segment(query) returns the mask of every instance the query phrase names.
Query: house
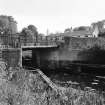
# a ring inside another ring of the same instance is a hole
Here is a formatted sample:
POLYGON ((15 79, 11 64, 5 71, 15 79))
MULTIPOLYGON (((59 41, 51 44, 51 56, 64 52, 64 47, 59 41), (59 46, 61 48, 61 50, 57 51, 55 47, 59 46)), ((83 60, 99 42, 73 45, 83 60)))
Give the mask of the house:
POLYGON ((63 33, 64 38, 65 37, 67 36, 74 37, 93 37, 93 35, 91 31, 88 31, 82 30, 80 31, 76 31, 63 33))

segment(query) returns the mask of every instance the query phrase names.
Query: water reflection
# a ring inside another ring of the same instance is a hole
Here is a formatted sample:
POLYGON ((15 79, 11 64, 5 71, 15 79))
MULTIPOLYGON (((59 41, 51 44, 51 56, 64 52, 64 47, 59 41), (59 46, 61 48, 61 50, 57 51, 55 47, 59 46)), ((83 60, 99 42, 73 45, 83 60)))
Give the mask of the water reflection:
MULTIPOLYGON (((90 73, 92 72, 88 73, 72 73, 72 70, 71 73, 63 72, 59 71, 61 72, 57 72, 53 71, 53 72, 50 70, 46 71, 46 70, 44 71, 46 75, 50 77, 53 81, 57 83, 61 83, 63 85, 69 85, 67 86, 72 85, 75 87, 79 86, 83 89, 87 87, 101 91, 105 91, 105 76, 97 75, 98 74, 94 75, 90 73)), ((23 62, 23 66, 24 64, 28 66, 28 65, 31 66, 29 65, 33 66, 32 65, 30 58, 25 59, 25 62, 23 62)), ((92 71, 93 73, 96 71, 92 71)), ((58 71, 57 69, 56 71, 58 71)))
POLYGON ((78 74, 70 73, 63 73, 59 72, 61 73, 49 73, 48 75, 53 81, 57 83, 61 83, 63 85, 72 85, 70 84, 77 86, 79 86, 83 89, 87 87, 89 87, 93 89, 95 89, 99 91, 105 91, 105 77, 104 76, 90 75, 92 74, 82 73, 78 74))

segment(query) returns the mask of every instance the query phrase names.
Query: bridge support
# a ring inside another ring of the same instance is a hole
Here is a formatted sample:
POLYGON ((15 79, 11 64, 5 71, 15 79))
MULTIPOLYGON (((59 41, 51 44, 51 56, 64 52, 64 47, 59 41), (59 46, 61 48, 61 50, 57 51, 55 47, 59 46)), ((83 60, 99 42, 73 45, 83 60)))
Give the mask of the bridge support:
POLYGON ((20 52, 19 62, 19 66, 22 67, 22 49, 21 47, 20 52))
POLYGON ((32 49, 32 62, 34 66, 40 68, 40 55, 39 51, 32 49))
POLYGON ((77 71, 78 73, 82 72, 82 67, 80 66, 77 67, 77 71))
POLYGON ((7 63, 8 67, 11 67, 22 66, 22 60, 21 62, 22 58, 21 60, 22 55, 21 57, 21 51, 23 51, 19 48, 15 49, 15 48, 11 49, 3 49, 2 52, 2 59, 7 63))

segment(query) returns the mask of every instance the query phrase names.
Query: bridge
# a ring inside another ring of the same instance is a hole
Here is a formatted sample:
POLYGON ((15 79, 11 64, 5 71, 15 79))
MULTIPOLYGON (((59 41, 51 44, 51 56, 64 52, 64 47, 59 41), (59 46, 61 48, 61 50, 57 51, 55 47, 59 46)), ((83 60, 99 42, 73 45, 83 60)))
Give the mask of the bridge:
POLYGON ((54 48, 58 47, 58 45, 54 43, 53 44, 49 44, 45 45, 47 44, 40 45, 40 43, 36 43, 35 45, 28 45, 24 46, 24 45, 20 47, 23 49, 28 49, 41 48, 54 48))
MULTIPOLYGON (((34 50, 37 49, 35 50, 42 49, 50 49, 57 48, 58 46, 56 42, 57 41, 51 40, 47 40, 46 38, 43 40, 39 40, 32 42, 27 41, 26 39, 22 39, 17 35, 0 35, 0 58, 7 62, 8 65, 11 66, 15 66, 19 65, 22 66, 22 61, 23 51, 31 50, 32 51, 32 55, 33 57, 36 52, 37 56, 37 59, 40 59, 38 58, 39 56, 39 55, 37 51, 34 50)), ((38 61, 39 63, 39 60, 38 61)))
POLYGON ((0 35, 0 49, 3 49, 1 50, 6 49, 20 49, 18 48, 26 49, 41 48, 50 48, 57 47, 56 41, 49 40, 43 39, 45 40, 40 39, 42 40, 37 40, 37 43, 36 41, 32 42, 26 41, 25 39, 23 40, 24 39, 20 40, 22 39, 18 36, 14 35, 15 36, 11 35, 0 35))

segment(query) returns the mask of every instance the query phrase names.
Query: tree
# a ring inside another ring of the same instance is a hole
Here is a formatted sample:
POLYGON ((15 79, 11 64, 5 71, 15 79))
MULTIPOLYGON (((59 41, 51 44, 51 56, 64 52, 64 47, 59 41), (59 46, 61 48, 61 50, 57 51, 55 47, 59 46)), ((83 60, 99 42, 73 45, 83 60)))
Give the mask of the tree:
POLYGON ((97 26, 99 33, 103 33, 102 32, 104 28, 104 26, 105 20, 101 20, 103 21, 99 21, 95 23, 90 24, 92 25, 93 31, 97 26))
POLYGON ((71 30, 72 29, 68 28, 66 29, 65 29, 64 33, 67 32, 71 32, 71 30))
POLYGON ((86 30, 86 27, 82 26, 81 26, 77 29, 80 30, 86 30))
POLYGON ((33 25, 29 25, 28 28, 34 35, 35 36, 39 35, 38 34, 37 28, 33 25))
POLYGON ((64 33, 67 32, 71 32, 72 31, 72 27, 70 28, 66 28, 64 32, 64 33))
POLYGON ((30 44, 34 43, 34 34, 31 30, 27 28, 23 28, 20 34, 20 38, 23 39, 20 41, 26 44, 30 44))
POLYGON ((14 22, 14 18, 11 17, 13 16, 9 16, 1 15, 0 18, 0 34, 13 34, 17 33, 17 24, 15 20, 14 22))
POLYGON ((0 23, 0 34, 4 34, 7 29, 6 24, 1 18, 0 23))
POLYGON ((38 35, 39 37, 37 29, 34 25, 30 25, 27 27, 31 32, 31 33, 33 36, 35 42, 38 42, 38 35))
POLYGON ((74 28, 73 31, 89 31, 90 27, 86 26, 81 26, 74 28))

